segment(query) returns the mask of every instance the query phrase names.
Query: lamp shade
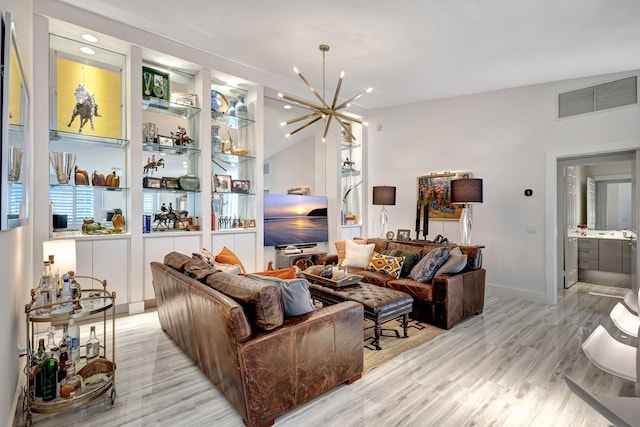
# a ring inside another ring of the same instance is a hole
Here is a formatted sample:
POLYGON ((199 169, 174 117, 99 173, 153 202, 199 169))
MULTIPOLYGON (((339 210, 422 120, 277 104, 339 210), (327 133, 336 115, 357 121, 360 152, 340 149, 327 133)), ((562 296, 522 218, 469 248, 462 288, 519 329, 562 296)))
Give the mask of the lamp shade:
POLYGON ((451 181, 451 203, 483 203, 483 180, 476 178, 459 178, 451 181))
POLYGON ((396 204, 396 187, 388 186, 373 186, 373 205, 385 205, 390 206, 396 204))

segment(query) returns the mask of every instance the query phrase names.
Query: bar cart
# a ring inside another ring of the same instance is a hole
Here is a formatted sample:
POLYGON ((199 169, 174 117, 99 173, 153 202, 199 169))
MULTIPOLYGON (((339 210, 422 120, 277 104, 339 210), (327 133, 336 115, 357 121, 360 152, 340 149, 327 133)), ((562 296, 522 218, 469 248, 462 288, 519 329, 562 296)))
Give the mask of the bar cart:
POLYGON ((109 399, 112 406, 116 398, 115 375, 116 366, 115 359, 115 305, 116 293, 107 291, 107 281, 88 276, 74 276, 82 290, 69 301, 59 301, 46 305, 38 306, 32 289, 32 301, 25 305, 27 356, 25 371, 27 378, 27 384, 24 389, 24 396, 25 426, 32 426, 32 413, 48 414, 57 413, 76 408, 94 400, 110 391, 109 399), (57 391, 54 400, 44 401, 42 397, 35 397, 33 367, 37 366, 36 353, 38 337, 35 323, 51 323, 60 324, 70 320, 98 320, 102 319, 102 340, 99 345, 98 356, 88 361, 82 340, 79 344, 79 356, 77 360, 76 371, 82 379, 80 388, 71 396, 63 397, 57 391), (111 317, 111 339, 107 339, 108 334, 107 325, 108 317, 111 317), (50 313, 38 314, 43 309, 49 309, 50 313), (110 346, 110 358, 107 358, 107 351, 110 346))

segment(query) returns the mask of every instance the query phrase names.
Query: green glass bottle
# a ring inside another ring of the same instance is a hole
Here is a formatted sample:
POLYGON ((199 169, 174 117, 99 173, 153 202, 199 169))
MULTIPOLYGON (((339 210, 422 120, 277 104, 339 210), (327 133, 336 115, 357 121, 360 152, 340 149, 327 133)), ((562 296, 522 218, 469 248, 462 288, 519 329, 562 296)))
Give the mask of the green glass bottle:
POLYGON ((43 397, 42 374, 41 370, 42 364, 45 359, 45 349, 44 338, 40 338, 37 352, 35 356, 35 365, 33 369, 34 370, 35 384, 35 391, 34 393, 36 397, 43 397))
POLYGON ((53 357, 53 352, 49 351, 46 358, 42 363, 41 368, 43 401, 51 401, 56 398, 57 388, 58 361, 53 357))

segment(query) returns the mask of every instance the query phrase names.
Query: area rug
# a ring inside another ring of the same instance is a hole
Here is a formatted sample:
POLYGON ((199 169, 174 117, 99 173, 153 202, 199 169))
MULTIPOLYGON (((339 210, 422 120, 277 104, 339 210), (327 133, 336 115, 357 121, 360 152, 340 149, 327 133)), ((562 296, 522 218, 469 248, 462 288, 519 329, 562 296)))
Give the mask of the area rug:
POLYGON ((397 330, 401 337, 403 337, 403 330, 401 321, 397 320, 393 320, 383 324, 385 330, 380 338, 380 344, 381 350, 376 350, 372 343, 374 334, 373 325, 373 321, 365 320, 364 339, 365 337, 364 360, 363 375, 401 354, 425 343, 447 331, 434 326, 414 320, 410 320, 408 330, 408 338, 397 338, 391 330, 397 330))

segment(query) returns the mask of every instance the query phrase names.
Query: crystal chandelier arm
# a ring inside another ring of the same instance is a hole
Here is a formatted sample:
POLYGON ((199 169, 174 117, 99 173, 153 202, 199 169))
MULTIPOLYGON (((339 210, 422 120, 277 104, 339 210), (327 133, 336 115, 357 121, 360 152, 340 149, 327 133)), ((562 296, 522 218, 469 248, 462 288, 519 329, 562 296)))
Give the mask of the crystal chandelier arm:
POLYGON ((336 107, 335 108, 334 110, 338 110, 344 108, 349 104, 365 95, 367 93, 371 92, 371 88, 368 89, 363 91, 349 99, 345 101, 336 107))
POLYGON ((329 108, 325 101, 317 92, 306 79, 297 69, 298 68, 294 68, 294 69, 297 74, 307 86, 311 92, 315 95, 322 104, 323 108, 329 108))
POLYGON ((315 112, 310 114, 291 119, 285 122, 282 122, 281 125, 284 126, 303 120, 307 119, 311 119, 316 117, 322 114, 319 112, 315 112))
POLYGON ((308 122, 302 126, 289 133, 288 136, 291 136, 309 126, 316 122, 322 118, 322 116, 319 116, 314 119, 308 122))

